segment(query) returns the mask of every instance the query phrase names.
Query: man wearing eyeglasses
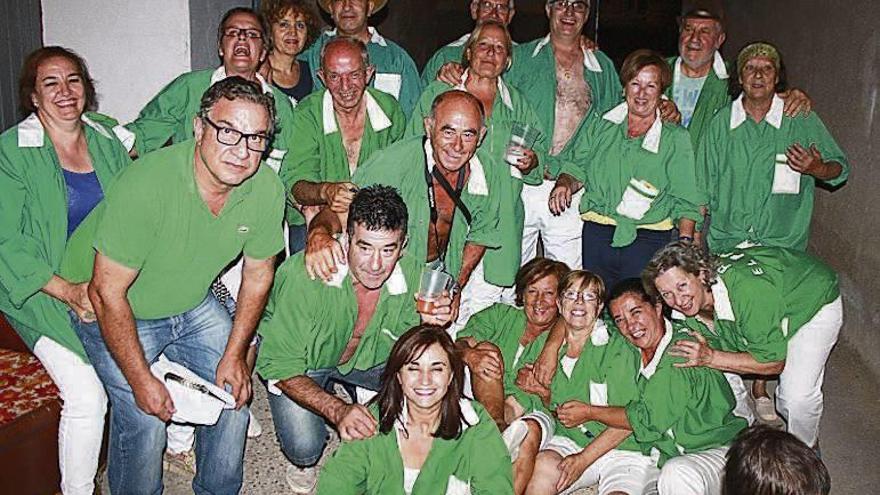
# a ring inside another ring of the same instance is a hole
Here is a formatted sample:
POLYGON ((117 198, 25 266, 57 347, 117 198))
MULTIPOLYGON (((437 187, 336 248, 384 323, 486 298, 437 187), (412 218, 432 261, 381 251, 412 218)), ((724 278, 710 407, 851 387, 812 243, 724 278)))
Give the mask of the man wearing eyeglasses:
MULTIPOLYGON (((601 50, 587 49, 581 34, 589 16, 590 2, 582 0, 548 0, 544 10, 549 19, 550 32, 548 36, 514 47, 514 64, 507 77, 508 81, 526 95, 536 112, 545 130, 552 135, 550 155, 564 157, 571 153, 576 136, 583 132, 590 117, 611 108, 621 100, 622 88, 613 63, 601 50)), ((574 210, 568 210, 559 216, 554 216, 548 208, 548 199, 561 165, 561 161, 552 161, 544 172, 545 179, 542 185, 523 186, 522 199, 526 207, 524 224, 522 261, 526 262, 536 256, 538 235, 542 239, 546 256, 564 262, 574 269, 581 266, 581 222, 574 210)))
POLYGON ((323 45, 318 76, 324 83, 326 88, 313 93, 301 101, 295 110, 291 125, 293 137, 289 159, 280 171, 280 176, 308 221, 322 206, 337 212, 346 211, 356 190, 350 179, 358 166, 379 150, 398 140, 403 134, 406 121, 400 106, 393 96, 367 86, 376 69, 371 64, 366 46, 359 40, 347 37, 337 37, 323 45))
MULTIPOLYGON (((218 52, 223 64, 215 70, 208 69, 190 72, 178 77, 159 92, 141 111, 136 120, 123 127, 118 127, 114 130, 132 154, 140 156, 166 145, 170 139, 173 144, 193 138, 193 118, 198 111, 201 97, 208 87, 220 80, 233 76, 238 76, 250 81, 259 82, 264 93, 270 93, 274 96, 277 118, 281 124, 289 122, 292 117, 292 107, 281 92, 265 82, 257 71, 259 66, 266 56, 269 44, 267 31, 262 17, 250 8, 233 8, 224 15, 218 29, 218 52)), ((267 163, 277 172, 289 147, 290 133, 285 125, 280 125, 281 130, 272 142, 272 147, 268 152, 267 163)))
MULTIPOLYGON (((514 0, 471 0, 469 11, 477 26, 491 19, 508 27, 515 14, 514 0)), ((467 33, 458 39, 440 48, 427 62, 422 73, 422 85, 426 86, 435 80, 441 67, 448 62, 461 63, 465 44, 470 38, 471 33, 467 33)))
POLYGON ((237 409, 223 410, 216 425, 197 427, 195 493, 234 494, 240 491, 251 382, 245 356, 274 278, 274 256, 283 248, 282 223, 284 204, 284 189, 275 172, 260 163, 273 134, 275 113, 272 97, 263 93, 260 85, 235 76, 216 83, 202 97, 198 115, 192 120, 196 138, 147 154, 119 176, 98 213, 93 246, 97 251, 89 293, 98 321, 75 328, 113 404, 108 473, 111 493, 150 494, 162 492, 162 466, 166 424, 176 411, 165 384, 151 374, 150 367, 161 354, 233 393, 237 409), (208 289, 221 270, 243 253, 243 275, 234 321, 208 289))
MULTIPOLYGON (((318 0, 318 5, 331 16, 334 25, 334 29, 324 32, 301 56, 313 67, 320 67, 322 47, 330 40, 339 35, 352 37, 361 40, 367 47, 369 57, 376 69, 371 85, 377 89, 392 95, 398 100, 405 115, 409 115, 416 104, 421 93, 421 83, 416 65, 409 54, 399 45, 379 34, 375 28, 368 26, 368 18, 382 9, 388 0, 318 0)), ((324 82, 314 73, 313 82, 315 90, 324 88, 324 82)))

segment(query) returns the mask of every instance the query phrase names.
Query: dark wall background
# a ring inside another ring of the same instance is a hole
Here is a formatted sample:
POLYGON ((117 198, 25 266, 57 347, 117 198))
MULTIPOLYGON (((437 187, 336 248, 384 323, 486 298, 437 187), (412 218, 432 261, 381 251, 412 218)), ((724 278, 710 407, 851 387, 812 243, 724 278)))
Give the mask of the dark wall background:
POLYGON ((30 52, 42 46, 42 33, 40 0, 20 0, 14 2, 6 1, 0 2, 0 131, 7 129, 21 120, 22 116, 18 107, 18 80, 21 68, 25 58, 30 52))

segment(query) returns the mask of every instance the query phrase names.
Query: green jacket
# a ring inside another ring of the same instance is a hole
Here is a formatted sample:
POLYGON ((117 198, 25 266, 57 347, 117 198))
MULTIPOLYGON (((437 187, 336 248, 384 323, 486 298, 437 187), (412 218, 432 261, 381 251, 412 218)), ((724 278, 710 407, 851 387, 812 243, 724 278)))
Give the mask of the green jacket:
MULTIPOLYGON (((730 96, 728 92, 728 76, 726 68, 718 55, 715 65, 705 80, 690 122, 687 128, 689 132, 694 150, 696 150, 701 140, 703 133, 716 113, 730 103, 730 96)), ((666 59, 673 71, 673 79, 672 83, 665 93, 668 98, 673 99, 674 89, 680 78, 684 77, 681 73, 681 57, 671 57, 666 59)))
MULTIPOLYGON (((413 487, 412 495, 460 495, 467 493, 474 495, 507 495, 513 493, 512 467, 507 450, 494 422, 482 406, 473 400, 461 399, 460 403, 465 422, 460 437, 449 440, 435 438, 413 487)), ((404 495, 404 467, 397 438, 398 430, 404 426, 398 422, 389 433, 380 433, 368 439, 343 443, 326 462, 319 476, 317 491, 318 495, 404 495)), ((378 418, 378 409, 374 406, 371 411, 378 418)))
MULTIPOLYGON (((332 95, 325 89, 313 93, 302 100, 294 110, 291 127, 293 136, 292 146, 279 173, 287 191, 291 191, 294 185, 302 180, 313 182, 345 182, 352 178, 347 156, 333 108, 332 95)), ((399 140, 404 133, 405 118, 396 100, 388 94, 368 87, 364 95, 367 113, 358 161, 358 165, 364 163, 376 152, 399 140)), ((304 225, 304 218, 297 211, 293 224, 304 225)))
MULTIPOLYGON (((304 268, 303 254, 299 253, 285 261, 278 269, 269 303, 258 331, 262 338, 256 369, 266 380, 283 380, 303 374, 307 371, 338 366, 340 358, 351 336, 357 317, 358 309, 351 276, 346 265, 339 265, 340 270, 330 282, 311 279, 304 268)), ((365 370, 385 362, 396 339, 421 321, 415 309, 414 295, 418 288, 419 277, 422 264, 411 258, 402 257, 383 287, 375 312, 364 332, 354 354, 340 369, 344 374, 354 369, 365 370)))
MULTIPOLYGON (((367 49, 371 65, 376 66, 376 72, 371 83, 372 87, 392 95, 399 101, 404 114, 408 116, 415 105, 421 91, 421 83, 416 65, 406 50, 394 42, 380 35, 374 27, 368 27, 371 38, 367 45, 367 49)), ((324 85, 317 76, 317 72, 321 65, 320 55, 322 47, 331 39, 336 36, 336 29, 322 33, 309 49, 302 53, 300 57, 307 61, 312 69, 314 91, 323 89, 324 85)))
POLYGON ((634 139, 628 138, 626 102, 598 119, 594 119, 583 134, 578 138, 576 151, 571 166, 562 171, 582 182, 585 190, 579 206, 581 213, 593 212, 613 219, 616 224, 612 247, 625 247, 635 240, 637 227, 669 220, 676 222, 682 218, 692 219, 699 225, 702 219, 698 206, 706 203, 705 195, 699 187, 690 140, 686 130, 674 124, 660 122, 659 116, 645 136, 634 139))
MULTIPOLYGON (((425 175, 431 144, 421 137, 414 137, 400 141, 373 155, 371 159, 357 169, 351 180, 362 188, 373 184, 382 184, 397 188, 408 209, 408 236, 406 251, 422 263, 426 263, 428 250, 427 244, 430 225, 430 210, 428 202, 428 188, 425 175)), ((460 210, 456 208, 452 230, 449 236, 445 263, 447 272, 457 279, 461 268, 464 245, 468 242, 494 249, 499 246, 499 209, 503 187, 497 175, 489 173, 488 167, 492 166, 491 158, 478 152, 470 162, 470 174, 461 194, 462 202, 469 208, 473 220, 470 227, 460 210)))
MULTIPOLYGON (((640 367, 638 378, 639 398, 626 406, 625 411, 635 438, 641 445, 643 453, 647 455, 656 447, 660 454, 658 466, 662 467, 669 459, 680 455, 694 453, 729 445, 741 430, 748 426, 745 420, 734 415, 735 398, 726 379, 720 371, 705 367, 692 367, 678 368, 673 364, 683 362, 683 358, 675 358, 667 353, 670 344, 681 339, 691 338, 680 325, 666 321, 666 332, 650 362, 640 367)), ((630 346, 632 351, 642 363, 639 349, 630 346)))
MULTIPOLYGON (((549 35, 543 38, 514 47, 514 64, 505 79, 527 97, 540 120, 543 129, 547 129, 552 143, 552 133, 555 126, 556 94, 557 85, 555 60, 549 35)), ((619 103, 622 96, 622 87, 612 61, 602 51, 585 51, 584 76, 592 91, 592 105, 576 131, 560 154, 564 156, 576 149, 575 143, 593 116, 601 115, 619 103)), ((555 178, 561 170, 551 163, 546 170, 555 178)))
POLYGON ((842 174, 824 183, 830 186, 838 186, 847 180, 850 168, 845 155, 814 111, 803 117, 790 118, 783 115, 783 100, 775 95, 770 110, 761 122, 757 123, 745 114, 741 97, 719 112, 704 133, 703 140, 697 152, 697 168, 705 177, 705 187, 709 195, 709 207, 712 217, 707 238, 710 250, 714 252, 726 252, 744 241, 766 245, 806 250, 813 208, 816 179, 809 175, 793 172, 787 164, 786 149, 797 142, 807 149, 814 143, 826 161, 836 161, 843 166, 842 174), (788 176, 797 190, 777 187, 788 176))
POLYGON ((422 71, 421 78, 422 86, 425 88, 435 81, 439 70, 445 64, 451 62, 461 63, 463 58, 464 46, 470 38, 471 34, 470 32, 451 42, 439 48, 426 63, 422 71))
MULTIPOLYGON (((67 245, 67 190, 57 155, 38 118, 33 114, 0 136, 0 309, 28 346, 32 348, 41 336, 47 336, 87 361, 84 350, 71 325, 67 305, 40 291, 55 273, 61 275, 59 270, 67 245)), ((103 115, 88 113, 82 117, 89 154, 102 189, 105 193, 117 174, 131 162, 126 151, 112 131, 115 121, 103 115)))
MULTIPOLYGON (((498 286, 511 287, 521 263, 521 247, 524 218, 524 206, 521 199, 522 184, 539 185, 543 182, 543 166, 552 162, 554 168, 560 168, 556 164, 561 159, 549 155, 549 134, 542 131, 534 147, 539 159, 539 165, 524 177, 518 169, 505 161, 513 124, 519 122, 541 129, 541 124, 531 106, 522 94, 499 78, 492 114, 486 122, 487 134, 480 148, 481 154, 493 156, 493 164, 488 171, 496 175, 503 190, 499 216, 500 247, 486 253, 483 260, 486 277, 498 286)), ((431 106, 436 96, 454 88, 445 83, 436 80, 427 86, 413 112, 406 132, 407 136, 424 136, 424 118, 430 115, 431 106)), ((462 84, 454 89, 462 89, 467 76, 466 72, 462 79, 462 84)))

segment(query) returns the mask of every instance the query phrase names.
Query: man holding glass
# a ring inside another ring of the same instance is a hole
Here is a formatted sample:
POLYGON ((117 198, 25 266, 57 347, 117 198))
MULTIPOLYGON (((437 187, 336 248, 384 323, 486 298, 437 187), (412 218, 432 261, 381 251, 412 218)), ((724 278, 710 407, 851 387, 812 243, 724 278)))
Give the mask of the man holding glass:
POLYGON ((162 462, 166 424, 177 411, 164 382, 152 374, 149 367, 163 354, 206 380, 232 391, 237 409, 223 410, 216 425, 196 427, 196 474, 193 484, 194 493, 233 494, 240 491, 251 382, 245 357, 273 281, 275 256, 284 246, 280 227, 284 206, 284 189, 276 174, 260 162, 273 134, 275 112, 272 97, 263 93, 260 86, 237 76, 215 83, 203 96, 198 114, 193 123, 196 138, 146 155, 123 172, 108 192, 97 222, 93 246, 97 251, 89 294, 98 323, 79 323, 76 330, 112 404, 108 477, 112 493, 150 494, 162 491, 162 462), (234 320, 210 292, 210 285, 224 267, 243 253, 243 277, 234 320))

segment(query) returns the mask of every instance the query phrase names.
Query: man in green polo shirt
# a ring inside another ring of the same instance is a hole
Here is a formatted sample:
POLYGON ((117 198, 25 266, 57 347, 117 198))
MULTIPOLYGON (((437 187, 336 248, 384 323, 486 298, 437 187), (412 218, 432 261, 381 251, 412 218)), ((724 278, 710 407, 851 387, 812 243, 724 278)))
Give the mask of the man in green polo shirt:
POLYGON ((192 486, 196 493, 234 494, 240 490, 251 381, 245 357, 273 281, 274 256, 284 247, 280 227, 283 218, 284 192, 279 178, 269 167, 261 165, 261 156, 270 143, 276 111, 271 97, 263 93, 259 85, 236 76, 215 83, 203 96, 199 113, 193 124, 196 138, 146 155, 123 172, 106 196, 93 243, 97 251, 89 295, 97 316, 97 324, 77 323, 76 330, 93 365, 106 388, 112 405, 109 468, 110 490, 115 493, 159 493, 162 488, 162 452, 165 446, 165 425, 177 411, 165 383, 152 374, 149 367, 163 354, 208 381, 230 388, 238 409, 223 410, 216 425, 197 428, 197 473, 192 486), (243 277, 234 322, 208 289, 223 268, 243 253, 243 277))
POLYGON ((302 208, 306 218, 300 216, 291 227, 291 250, 298 253, 304 246, 306 222, 319 207, 329 207, 335 211, 347 208, 354 194, 350 179, 355 170, 377 151, 398 140, 403 134, 406 121, 398 103, 392 96, 367 86, 376 68, 370 64, 367 47, 357 39, 343 37, 332 39, 323 46, 318 77, 325 82, 326 88, 315 92, 302 100, 295 110, 292 125, 293 140, 289 156, 279 174, 297 205, 302 208), (302 239, 294 247, 294 239, 302 239))
MULTIPOLYGON (((478 99, 470 94, 457 89, 440 94, 435 100, 431 115, 424 119, 426 136, 403 140, 376 154, 355 172, 352 181, 361 187, 373 184, 389 185, 398 188, 409 210, 409 238, 407 249, 420 263, 435 263, 442 266, 463 290, 456 293, 453 302, 454 319, 453 335, 473 312, 467 285, 487 250, 499 248, 499 219, 501 175, 492 170, 508 170, 507 166, 496 163, 493 157, 479 153, 477 149, 486 132, 482 107, 478 99)), ((333 234, 340 232, 343 217, 326 208, 311 222, 306 250, 306 266, 311 274, 326 279, 332 275, 343 260, 339 244, 333 238, 333 234)))
POLYGON ((321 456, 327 441, 326 424, 334 425, 343 440, 368 438, 376 433, 376 422, 363 405, 346 403, 332 395, 333 382, 343 384, 356 398, 355 387, 378 392, 384 363, 396 339, 418 322, 441 325, 447 323, 451 314, 450 299, 446 296, 430 315, 417 313, 414 297, 418 287, 422 263, 403 253, 407 238, 407 207, 394 189, 386 186, 369 186, 355 194, 347 219, 346 261, 330 280, 314 280, 307 274, 302 253, 290 258, 279 268, 270 306, 259 330, 263 340, 258 360, 258 372, 270 383, 270 404, 277 434, 284 453, 293 464, 288 470, 287 480, 296 493, 308 493, 314 485, 316 472, 314 466, 321 456))
MULTIPOLYGON (((374 27, 368 26, 368 19, 384 7, 388 0, 319 0, 318 5, 326 12, 330 14, 334 26, 332 30, 324 32, 301 56, 309 63, 310 67, 319 67, 323 45, 338 35, 348 36, 359 40, 366 44, 370 59, 377 69, 371 82, 373 87, 391 95, 398 100, 405 115, 409 115, 418 100, 421 90, 421 83, 416 65, 406 50, 394 42, 380 35, 374 27)), ((314 73, 313 78, 314 89, 318 90, 324 88, 324 82, 314 73)))

